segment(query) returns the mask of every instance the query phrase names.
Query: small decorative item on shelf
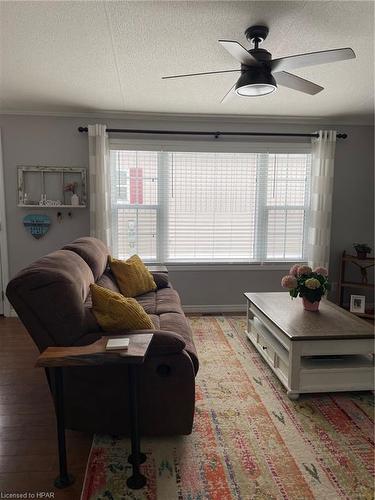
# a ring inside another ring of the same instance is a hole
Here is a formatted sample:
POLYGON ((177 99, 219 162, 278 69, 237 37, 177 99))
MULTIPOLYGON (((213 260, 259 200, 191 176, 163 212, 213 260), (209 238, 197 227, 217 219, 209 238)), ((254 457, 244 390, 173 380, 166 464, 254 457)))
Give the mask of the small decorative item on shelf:
POLYGON ((73 182, 68 184, 64 187, 64 191, 66 192, 70 192, 72 193, 71 200, 71 205, 74 206, 78 206, 79 204, 79 198, 77 194, 76 195, 76 190, 78 185, 77 182, 73 182))
POLYGON ((350 295, 350 312, 358 314, 364 314, 365 312, 365 305, 366 297, 363 295, 350 295))
POLYGON ((304 309, 310 311, 314 312, 318 311, 321 298, 330 290, 330 285, 328 281, 328 271, 323 267, 318 267, 313 271, 311 267, 304 265, 300 266, 296 263, 290 270, 289 275, 283 277, 281 283, 284 288, 288 288, 292 299, 300 296, 303 301, 304 309))
POLYGON ((47 199, 46 194, 41 194, 41 198, 39 202, 40 207, 41 206, 45 205, 47 200, 46 201, 46 197, 47 199))
POLYGON ((360 243, 362 244, 356 243, 353 245, 357 253, 358 260, 359 259, 365 259, 367 258, 367 254, 371 253, 372 250, 370 246, 366 244, 360 243))
POLYGON ((71 205, 74 206, 78 206, 79 204, 79 198, 77 194, 73 194, 71 197, 71 205))
POLYGON ((59 200, 47 200, 47 196, 46 194, 42 194, 39 202, 39 206, 48 207, 56 207, 61 205, 61 201, 59 200))

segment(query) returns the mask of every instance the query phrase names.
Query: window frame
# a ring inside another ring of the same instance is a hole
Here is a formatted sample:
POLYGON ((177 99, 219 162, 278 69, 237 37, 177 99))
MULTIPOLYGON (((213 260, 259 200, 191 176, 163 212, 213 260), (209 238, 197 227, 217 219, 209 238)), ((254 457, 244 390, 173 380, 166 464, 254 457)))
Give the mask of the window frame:
MULTIPOLYGON (((109 150, 152 151, 158 152, 158 205, 142 205, 137 208, 156 210, 156 256, 155 260, 148 259, 146 263, 167 265, 170 270, 181 271, 196 269, 203 270, 285 270, 289 269, 292 262, 305 263, 306 259, 297 259, 288 261, 280 259, 266 259, 262 258, 255 261, 239 261, 233 260, 209 262, 205 261, 179 261, 167 259, 168 225, 167 221, 168 213, 165 185, 168 181, 167 166, 162 162, 166 157, 160 153, 169 152, 204 152, 278 154, 311 154, 311 143, 303 142, 268 142, 260 140, 249 143, 237 140, 230 140, 222 139, 209 141, 205 140, 163 140, 151 138, 141 139, 111 138, 109 142, 109 150), (163 176, 160 171, 163 167, 163 176)), ((262 203, 263 210, 259 210, 257 216, 257 230, 255 236, 256 243, 255 254, 258 258, 260 254, 259 241, 258 235, 265 234, 262 228, 266 227, 269 209, 277 209, 277 206, 268 207, 266 203, 262 203)), ((261 161, 257 166, 259 175, 267 176, 267 170, 261 167, 261 161)), ((304 212, 305 218, 308 213, 308 200, 306 200, 305 205, 300 207, 304 212)), ((304 223, 304 241, 306 241, 308 227, 304 223)), ((134 205, 127 204, 121 207, 135 209, 134 205)), ((262 196, 267 196, 266 190, 259 190, 262 196)), ((298 209, 298 206, 291 206, 290 209, 298 209)), ((113 244, 113 251, 117 253, 117 249, 113 244)), ((112 212, 112 222, 114 222, 114 216, 112 212)), ((283 205, 280 209, 286 209, 283 205)), ((259 199, 256 204, 259 206, 259 199)), ((117 228, 117 218, 115 226, 117 228)))

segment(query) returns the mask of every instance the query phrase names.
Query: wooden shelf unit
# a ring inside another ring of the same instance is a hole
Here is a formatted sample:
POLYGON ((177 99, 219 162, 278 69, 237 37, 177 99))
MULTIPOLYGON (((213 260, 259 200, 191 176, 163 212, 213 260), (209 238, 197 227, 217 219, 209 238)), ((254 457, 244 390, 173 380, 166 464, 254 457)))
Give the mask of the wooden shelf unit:
MULTIPOLYGON (((347 263, 351 263, 361 268, 372 268, 375 264, 375 258, 369 257, 365 259, 360 259, 356 256, 348 254, 344 251, 341 257, 340 268, 340 276, 338 286, 338 297, 339 305, 345 309, 350 310, 344 304, 344 294, 345 288, 368 289, 374 289, 374 283, 369 283, 365 281, 357 282, 349 282, 345 281, 345 277, 346 267, 347 263)), ((370 319, 374 320, 374 313, 360 313, 350 312, 357 316, 366 319, 370 319)), ((365 274, 366 277, 366 271, 365 274)))

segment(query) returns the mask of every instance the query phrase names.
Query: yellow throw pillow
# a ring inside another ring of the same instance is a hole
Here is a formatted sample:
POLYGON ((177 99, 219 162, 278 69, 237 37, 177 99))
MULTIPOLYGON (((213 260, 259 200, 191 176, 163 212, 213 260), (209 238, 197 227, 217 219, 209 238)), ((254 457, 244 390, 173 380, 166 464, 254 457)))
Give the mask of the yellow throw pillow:
POLYGON ((90 287, 92 298, 92 308, 96 319, 101 327, 104 331, 125 330, 154 329, 154 325, 142 306, 134 298, 126 298, 121 294, 95 284, 91 284, 90 287))
POLYGON ((151 291, 156 290, 157 286, 152 275, 146 267, 138 255, 134 255, 126 261, 112 258, 110 255, 109 260, 109 265, 115 277, 122 294, 127 297, 134 297, 151 291))

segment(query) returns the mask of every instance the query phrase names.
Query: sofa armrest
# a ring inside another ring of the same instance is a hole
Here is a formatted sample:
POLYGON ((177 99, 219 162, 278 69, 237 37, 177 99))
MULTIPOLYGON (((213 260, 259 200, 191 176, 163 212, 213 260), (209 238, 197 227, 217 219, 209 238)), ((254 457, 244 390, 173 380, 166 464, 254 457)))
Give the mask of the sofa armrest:
POLYGON ((167 273, 163 272, 155 272, 151 271, 151 273, 156 284, 158 289, 160 289, 168 287, 170 283, 169 282, 169 278, 167 273))

